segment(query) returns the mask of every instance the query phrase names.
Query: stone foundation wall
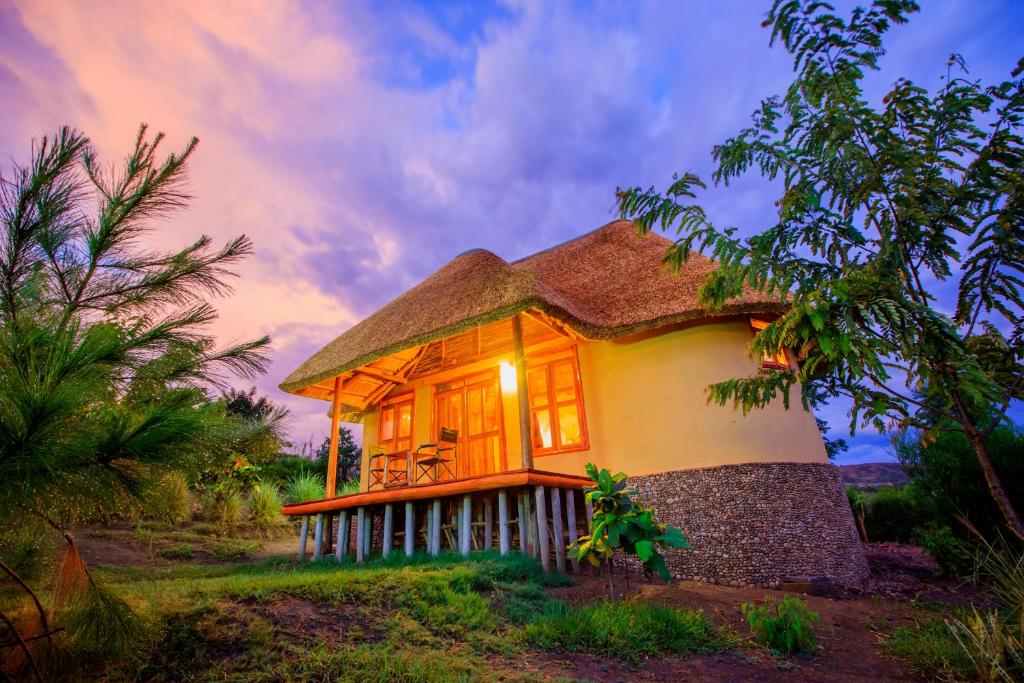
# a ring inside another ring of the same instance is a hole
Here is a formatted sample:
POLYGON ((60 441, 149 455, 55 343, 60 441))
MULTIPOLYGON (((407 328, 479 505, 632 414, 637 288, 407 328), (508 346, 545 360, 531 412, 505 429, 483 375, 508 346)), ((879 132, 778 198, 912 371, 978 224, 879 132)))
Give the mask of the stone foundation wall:
POLYGON ((777 586, 786 576, 822 577, 838 585, 857 585, 867 579, 868 568, 837 468, 827 463, 752 463, 630 477, 629 482, 639 490, 638 500, 656 509, 656 519, 680 527, 692 547, 667 553, 666 561, 674 577, 733 585, 777 586))

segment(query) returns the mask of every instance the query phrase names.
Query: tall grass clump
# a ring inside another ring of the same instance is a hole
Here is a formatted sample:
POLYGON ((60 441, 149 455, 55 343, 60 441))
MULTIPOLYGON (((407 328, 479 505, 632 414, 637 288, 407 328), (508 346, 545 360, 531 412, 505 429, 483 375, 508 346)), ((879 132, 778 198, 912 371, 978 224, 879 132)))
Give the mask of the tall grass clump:
POLYGON ((602 601, 578 607, 568 606, 561 602, 551 602, 544 605, 543 612, 526 627, 527 640, 543 648, 590 652, 610 656, 629 661, 636 661, 668 652, 679 654, 720 651, 728 646, 728 638, 714 628, 706 615, 701 611, 649 603, 602 601))
POLYGON ((240 492, 218 493, 209 492, 203 499, 204 516, 209 520, 222 525, 229 526, 238 524, 242 519, 242 496, 240 492))
POLYGON ((251 523, 256 527, 272 529, 284 525, 286 521, 281 513, 283 502, 280 489, 275 483, 263 483, 253 487, 248 496, 248 506, 251 523))
POLYGON ((325 483, 323 478, 318 474, 307 472, 303 472, 290 479, 286 487, 285 494, 287 502, 294 503, 312 500, 318 500, 324 498, 325 494, 325 483))

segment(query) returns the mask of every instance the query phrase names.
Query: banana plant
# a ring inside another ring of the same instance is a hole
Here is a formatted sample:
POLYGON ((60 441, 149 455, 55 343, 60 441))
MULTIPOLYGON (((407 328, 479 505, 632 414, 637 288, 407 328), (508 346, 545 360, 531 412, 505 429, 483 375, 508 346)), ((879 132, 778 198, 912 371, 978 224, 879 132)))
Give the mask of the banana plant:
POLYGON ((685 548, 690 547, 681 530, 676 527, 655 521, 653 510, 634 500, 637 491, 627 485, 627 475, 621 472, 613 476, 607 469, 598 470, 594 464, 587 464, 586 471, 594 484, 584 489, 587 503, 592 507, 593 513, 590 524, 589 534, 581 537, 568 548, 581 561, 586 561, 598 568, 603 562, 608 568, 610 597, 615 599, 613 560, 616 550, 638 557, 646 577, 656 572, 667 581, 671 576, 660 550, 671 548, 685 548))

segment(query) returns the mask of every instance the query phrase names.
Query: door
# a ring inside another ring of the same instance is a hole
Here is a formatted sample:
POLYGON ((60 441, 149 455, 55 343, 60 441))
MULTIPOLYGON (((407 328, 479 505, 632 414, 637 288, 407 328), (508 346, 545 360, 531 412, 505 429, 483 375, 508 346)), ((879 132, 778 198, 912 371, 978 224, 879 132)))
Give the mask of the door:
POLYGON ((436 387, 434 403, 434 429, 435 435, 441 426, 457 430, 459 435, 457 473, 460 478, 503 471, 507 469, 505 457, 499 382, 498 373, 495 371, 457 380, 436 387))

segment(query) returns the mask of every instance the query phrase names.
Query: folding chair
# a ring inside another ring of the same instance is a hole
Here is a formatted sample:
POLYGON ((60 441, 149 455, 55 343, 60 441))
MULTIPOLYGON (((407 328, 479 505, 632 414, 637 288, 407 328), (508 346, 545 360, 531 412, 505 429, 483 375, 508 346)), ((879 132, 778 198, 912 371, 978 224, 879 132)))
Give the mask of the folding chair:
POLYGON ((415 483, 419 483, 424 478, 435 483, 441 480, 443 473, 447 473, 447 479, 455 479, 457 468, 457 451, 458 431, 444 427, 441 427, 437 442, 422 444, 415 452, 415 483))

